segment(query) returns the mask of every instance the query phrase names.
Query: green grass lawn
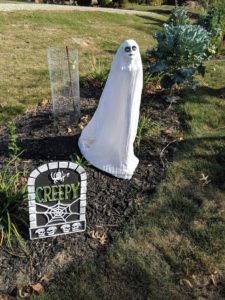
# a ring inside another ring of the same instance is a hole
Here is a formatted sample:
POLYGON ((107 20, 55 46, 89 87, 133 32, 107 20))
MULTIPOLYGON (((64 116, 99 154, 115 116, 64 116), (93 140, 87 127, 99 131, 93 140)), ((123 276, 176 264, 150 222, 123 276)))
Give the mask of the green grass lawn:
POLYGON ((88 262, 77 269, 72 267, 53 282, 46 295, 41 297, 42 300, 73 299, 116 299, 169 299, 224 299, 225 295, 225 61, 221 62, 212 61, 207 63, 207 75, 196 92, 185 90, 182 101, 177 107, 180 113, 186 120, 187 129, 184 134, 184 139, 172 163, 168 165, 164 179, 161 183, 155 195, 142 194, 146 201, 138 216, 127 227, 123 236, 115 235, 113 243, 107 251, 106 255, 100 257, 94 262, 88 262), (201 180, 203 176, 208 176, 208 181, 201 180), (66 289, 61 287, 66 285, 66 289))
POLYGON ((123 40, 131 38, 136 40, 140 46, 142 53, 146 52, 146 48, 152 46, 154 42, 152 34, 160 29, 162 22, 166 20, 166 16, 153 17, 120 15, 94 12, 49 12, 22 12, 0 13, 0 33, 2 37, 0 47, 0 61, 1 67, 0 80, 1 84, 0 105, 0 124, 14 116, 25 111, 28 106, 37 103, 44 98, 50 98, 50 86, 47 61, 47 48, 59 48, 63 49, 67 46, 70 48, 77 48, 79 52, 80 70, 81 77, 109 68, 115 51, 123 40))

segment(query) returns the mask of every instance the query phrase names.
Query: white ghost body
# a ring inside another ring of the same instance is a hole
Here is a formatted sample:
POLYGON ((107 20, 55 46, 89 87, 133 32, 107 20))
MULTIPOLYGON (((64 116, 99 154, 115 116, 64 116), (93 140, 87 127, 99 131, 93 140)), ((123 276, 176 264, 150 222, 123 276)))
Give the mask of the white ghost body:
POLYGON ((82 132, 78 143, 82 154, 92 165, 119 178, 127 179, 131 178, 138 164, 139 160, 134 154, 133 144, 136 136, 138 124, 141 95, 143 84, 143 72, 141 58, 138 45, 132 40, 126 40, 119 48, 114 58, 108 78, 97 108, 91 120, 82 132))

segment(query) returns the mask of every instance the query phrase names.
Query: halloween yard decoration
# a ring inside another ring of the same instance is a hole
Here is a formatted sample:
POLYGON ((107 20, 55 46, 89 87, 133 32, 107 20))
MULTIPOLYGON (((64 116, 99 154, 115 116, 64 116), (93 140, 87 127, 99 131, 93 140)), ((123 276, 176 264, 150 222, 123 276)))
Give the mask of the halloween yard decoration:
POLYGON ((79 140, 79 147, 84 157, 94 166, 119 178, 127 179, 131 178, 138 164, 139 160, 134 154, 133 144, 136 136, 139 116, 139 111, 143 81, 143 72, 141 58, 138 45, 134 40, 126 40, 121 45, 118 50, 112 63, 110 72, 96 111, 93 117, 89 123, 84 129, 79 140))
POLYGON ((61 161, 59 162, 52 162, 43 165, 32 171, 28 180, 29 215, 30 221, 30 238, 33 239, 44 238, 59 235, 84 231, 86 227, 86 202, 87 176, 85 170, 80 166, 74 163, 65 161, 61 161))
POLYGON ((79 80, 78 57, 77 50, 69 50, 67 46, 65 49, 48 49, 48 60, 49 72, 51 84, 51 90, 53 106, 53 114, 54 118, 61 122, 68 124, 72 121, 78 121, 80 114, 80 103, 79 80))

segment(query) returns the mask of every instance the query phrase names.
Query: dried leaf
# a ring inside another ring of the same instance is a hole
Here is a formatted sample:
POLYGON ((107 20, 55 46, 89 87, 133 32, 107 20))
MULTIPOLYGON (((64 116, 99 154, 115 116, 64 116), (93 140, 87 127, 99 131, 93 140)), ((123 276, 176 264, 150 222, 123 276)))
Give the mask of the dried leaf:
POLYGON ((41 295, 39 294, 43 293, 44 289, 43 285, 39 283, 32 285, 31 286, 31 287, 33 291, 34 292, 38 295, 41 295))
POLYGON ((181 285, 185 285, 191 288, 193 288, 193 286, 189 280, 184 278, 185 279, 181 279, 180 282, 181 285))
POLYGON ((20 188, 24 186, 25 186, 28 180, 28 178, 24 176, 22 176, 18 179, 20 180, 18 181, 16 186, 18 187, 16 188, 20 188))
POLYGON ((67 129, 68 133, 71 133, 72 131, 72 130, 69 126, 67 129))
POLYGON ((29 286, 18 286, 17 289, 19 297, 23 298, 27 298, 30 297, 31 293, 31 287, 29 286))
POLYGON ((45 275, 40 279, 40 282, 42 282, 46 284, 50 283, 49 282, 49 278, 45 275))
POLYGON ((215 275, 212 274, 210 277, 211 280, 214 286, 217 286, 217 284, 216 280, 215 275))
POLYGON ((7 295, 0 295, 0 300, 13 300, 16 299, 12 297, 7 295))
POLYGON ((163 133, 169 137, 173 137, 173 132, 171 128, 167 128, 163 130, 163 133))
POLYGON ((94 230, 90 232, 90 236, 94 239, 98 241, 101 245, 105 245, 106 244, 108 239, 106 233, 101 233, 95 230, 94 230))
POLYGON ((199 179, 202 184, 202 186, 204 186, 208 185, 211 181, 212 180, 208 180, 209 175, 205 175, 204 173, 201 173, 201 177, 199 179))
POLYGON ((43 107, 47 105, 48 105, 49 101, 48 99, 44 99, 40 101, 39 104, 39 105, 43 107))
POLYGON ((184 139, 184 133, 182 131, 180 132, 176 135, 176 137, 179 141, 183 141, 184 139))
POLYGON ((80 124, 79 122, 78 126, 82 131, 84 127, 81 123, 80 124))

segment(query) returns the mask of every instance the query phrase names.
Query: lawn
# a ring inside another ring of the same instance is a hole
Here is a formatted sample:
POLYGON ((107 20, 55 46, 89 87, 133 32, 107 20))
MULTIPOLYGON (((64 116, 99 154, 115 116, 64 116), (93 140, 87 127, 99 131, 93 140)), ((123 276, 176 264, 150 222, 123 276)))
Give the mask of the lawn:
POLYGON ((80 74, 83 77, 92 73, 99 72, 106 68, 109 69, 114 54, 120 43, 125 39, 132 38, 138 41, 143 55, 147 47, 151 46, 154 42, 152 34, 160 28, 162 21, 166 20, 166 16, 159 16, 159 18, 151 17, 131 16, 102 13, 66 12, 19 12, 4 13, 0 13, 0 32, 2 39, 0 47, 1 57, 0 56, 1 71, 0 80, 1 84, 0 107, 0 124, 12 117, 23 112, 32 104, 36 104, 44 98, 50 98, 50 86, 47 61, 47 48, 77 48, 79 52, 79 62, 80 74))
MULTIPOLYGON (((205 78, 200 80, 200 87, 194 92, 188 89, 182 93, 182 99, 177 105, 177 111, 184 123, 184 141, 180 142, 179 150, 175 153, 173 161, 167 165, 164 178, 153 195, 141 190, 142 203, 138 215, 127 224, 122 234, 114 234, 112 243, 104 253, 94 261, 88 261, 76 269, 72 266, 51 283, 45 295, 38 298, 43 300, 58 299, 114 299, 224 299, 225 295, 225 135, 225 61, 207 61, 207 72, 205 78)), ((143 56, 146 49, 154 44, 152 34, 158 30, 167 17, 163 15, 158 18, 114 15, 102 13, 16 12, 16 13, 0 13, 0 33, 3 41, 0 46, 1 54, 1 78, 0 123, 4 122, 45 98, 50 98, 50 92, 46 56, 46 49, 50 47, 75 47, 79 48, 80 70, 82 81, 91 74, 100 74, 102 69, 109 68, 114 53, 121 41, 131 37, 139 43, 143 56)))

